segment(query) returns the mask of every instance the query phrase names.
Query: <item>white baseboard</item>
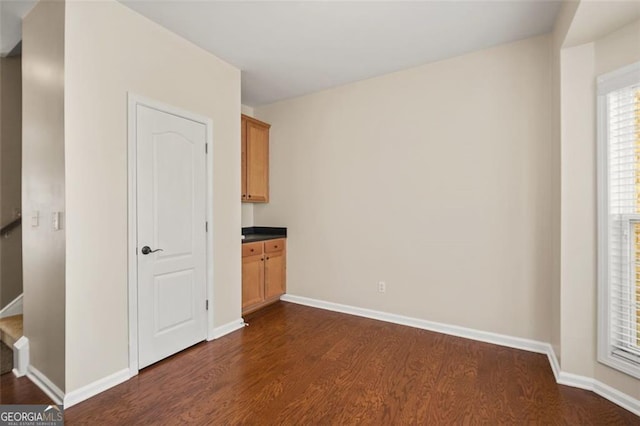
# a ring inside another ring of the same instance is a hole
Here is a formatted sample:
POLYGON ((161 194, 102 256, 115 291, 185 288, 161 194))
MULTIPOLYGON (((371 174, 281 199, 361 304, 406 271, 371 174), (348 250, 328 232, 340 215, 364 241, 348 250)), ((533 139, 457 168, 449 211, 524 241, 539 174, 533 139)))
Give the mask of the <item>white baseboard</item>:
POLYGON ((88 399, 106 390, 116 386, 126 381, 130 378, 129 369, 125 368, 117 372, 68 393, 64 397, 64 407, 65 409, 88 399))
POLYGON ((285 294, 281 298, 282 301, 290 302, 337 312, 349 314, 412 327, 470 339, 528 351, 537 353, 548 354, 551 346, 547 343, 489 332, 414 318, 378 311, 346 305, 323 301, 289 294, 285 294))
POLYGON ((565 385, 586 390, 593 391, 594 387, 595 380, 588 377, 562 371, 561 371, 556 380, 558 384, 565 385))
POLYGON ((622 407, 640 417, 640 401, 614 388, 596 380, 594 380, 593 391, 604 398, 622 407))
MULTIPOLYGON (((119 371, 80 388, 65 395, 63 399, 65 409, 77 404, 120 384, 128 380, 132 377, 137 374, 137 371, 133 372, 126 368, 119 371)), ((216 328, 211 333, 207 340, 211 340, 216 339, 244 327, 244 320, 241 318, 216 328)))
POLYGON ((208 341, 214 340, 224 336, 242 328, 245 326, 245 321, 241 318, 235 320, 221 326, 214 328, 209 334, 207 338, 208 341))
POLYGON ((0 310, 0 318, 3 318, 11 316, 18 315, 23 313, 23 294, 20 295, 0 310))
MULTIPOLYGON (((64 405, 65 409, 77 404, 126 381, 138 373, 137 371, 131 372, 129 368, 126 368, 69 393, 64 398, 64 405)), ((211 340, 216 339, 244 327, 244 320, 241 318, 214 329, 207 340, 211 340)))
POLYGON ((560 376, 561 374, 560 365, 559 363, 552 345, 549 344, 547 355, 553 374, 556 381, 557 382, 559 382, 560 376))
POLYGON ((560 384, 591 391, 637 415, 640 416, 640 401, 610 386, 595 379, 571 373, 561 372, 557 381, 560 384))
POLYGON ((62 404, 64 397, 64 392, 57 387, 52 381, 41 372, 37 369, 31 365, 29 365, 27 373, 27 377, 58 405, 62 404))
POLYGON ((450 325, 352 306, 287 294, 281 297, 282 301, 294 303, 337 312, 359 316, 427 330, 470 339, 547 355, 553 373, 558 384, 566 385, 591 391, 639 416, 640 416, 640 401, 592 378, 561 371, 559 363, 552 345, 548 343, 488 332, 457 326, 450 325))
MULTIPOLYGON (((605 384, 591 378, 561 371, 554 351, 551 345, 547 343, 440 323, 393 314, 292 295, 283 295, 280 300, 289 302, 344 313, 441 333, 533 352, 546 354, 548 358, 557 383, 592 391, 601 396, 639 416, 640 416, 640 401, 605 384)), ((72 406, 126 381, 130 378, 130 370, 126 368, 74 391, 66 395, 42 373, 30 364, 27 370, 27 377, 52 399, 57 404, 64 403, 65 409, 72 406)), ((207 340, 216 339, 245 327, 244 319, 240 318, 214 329, 207 340)))

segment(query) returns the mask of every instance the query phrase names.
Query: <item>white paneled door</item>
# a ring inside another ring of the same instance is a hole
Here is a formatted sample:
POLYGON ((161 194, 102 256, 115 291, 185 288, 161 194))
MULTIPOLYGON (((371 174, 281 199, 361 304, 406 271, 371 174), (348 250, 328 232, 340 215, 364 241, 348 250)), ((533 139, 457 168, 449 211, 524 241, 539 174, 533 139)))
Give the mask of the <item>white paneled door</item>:
POLYGON ((205 339, 206 335, 206 167, 206 125, 173 114, 136 104, 137 210, 138 320, 138 366, 143 368, 205 339))

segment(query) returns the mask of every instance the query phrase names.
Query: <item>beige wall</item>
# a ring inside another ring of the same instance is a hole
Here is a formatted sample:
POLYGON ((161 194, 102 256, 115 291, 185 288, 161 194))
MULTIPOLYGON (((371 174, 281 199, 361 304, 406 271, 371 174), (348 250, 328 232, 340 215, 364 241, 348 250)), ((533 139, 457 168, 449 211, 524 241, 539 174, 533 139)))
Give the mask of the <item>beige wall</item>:
POLYGON ((65 212, 64 103, 64 42, 65 2, 47 1, 38 4, 23 20, 23 127, 22 176, 22 207, 25 220, 23 231, 24 335, 30 340, 30 364, 39 370, 64 392, 65 386, 65 231, 53 231, 51 218, 52 212, 65 212), (31 216, 39 211, 39 227, 31 226, 31 216))
MULTIPOLYGON (((4 93, 2 89, 1 81, 3 76, 3 64, 0 59, 0 136, 1 139, 2 126, 2 106, 4 93)), ((3 287, 2 282, 2 252, 3 246, 0 242, 0 309, 7 304, 2 296, 2 291, 3 287)), ((3 190, 0 176, 0 212, 4 209, 3 196, 3 190)), ((5 143, 0 139, 0 165, 2 161, 2 145, 5 143)), ((0 226, 3 226, 1 222, 0 226)), ((1 169, 0 172, 1 175, 1 169)))
POLYGON ((561 105, 562 129, 562 145, 561 152, 562 164, 561 189, 562 193, 561 270, 561 349, 562 369, 566 372, 594 377, 595 335, 595 289, 596 259, 595 246, 596 242, 595 215, 596 200, 595 183, 595 82, 593 72, 594 57, 593 44, 586 44, 561 51, 562 70, 561 75, 562 99, 561 105))
POLYGON ((509 44, 255 109, 257 117, 271 123, 271 203, 254 207, 256 223, 289 227, 288 293, 542 341, 550 341, 551 223, 551 106, 550 38, 545 36, 509 44), (377 293, 377 282, 387 281, 387 293, 377 293))
POLYGON ((66 50, 66 164, 68 220, 67 243, 67 350, 66 367, 67 389, 71 391, 128 367, 127 272, 127 91, 212 118, 213 123, 214 193, 213 209, 214 257, 214 327, 240 318, 241 294, 240 229, 240 71, 113 0, 98 2, 71 2, 67 5, 66 50))
POLYGON ((240 268, 238 227, 256 224, 289 227, 288 283, 289 293, 553 343, 564 371, 595 378, 639 399, 639 381, 599 364, 595 357, 595 76, 640 59, 640 21, 589 44, 561 50, 576 4, 563 11, 553 34, 494 48, 258 108, 240 107, 240 72, 114 1, 82 3, 40 3, 25 20, 23 193, 25 270, 25 333, 31 340, 31 363, 68 392, 128 367, 126 93, 131 91, 214 119, 214 207, 215 263, 214 327, 240 317, 240 268), (271 122, 271 203, 239 206, 239 111, 271 122), (66 191, 66 231, 55 232, 50 227, 50 213, 65 210, 66 191), (40 211, 40 227, 31 228, 29 215, 40 211), (387 281, 387 294, 377 294, 377 281, 387 281), (65 232, 66 236, 66 319, 65 314, 65 232))
POLYGON ((597 242, 596 237, 596 107, 595 79, 599 75, 640 60, 640 21, 637 21, 593 42, 562 50, 562 309, 562 370, 594 378, 636 398, 640 398, 640 381, 603 365, 597 362, 596 346, 597 342, 596 269, 597 242))
MULTIPOLYGON (((21 191, 22 125, 22 92, 21 57, 0 58, 0 199, 0 226, 4 226, 16 218, 16 210, 21 211, 21 191)), ((22 229, 18 226, 5 238, 0 238, 0 310, 22 293, 22 229)))
POLYGON ((551 142, 552 146, 551 163, 551 204, 550 208, 551 218, 551 277, 550 281, 551 293, 551 327, 550 342, 559 361, 561 361, 561 232, 561 80, 561 62, 560 53, 578 6, 579 2, 564 2, 556 19, 555 26, 551 36, 552 40, 551 65, 552 90, 551 121, 552 129, 551 142))
POLYGON ((241 227, 250 227, 254 226, 254 211, 253 204, 249 203, 242 203, 241 210, 241 227))

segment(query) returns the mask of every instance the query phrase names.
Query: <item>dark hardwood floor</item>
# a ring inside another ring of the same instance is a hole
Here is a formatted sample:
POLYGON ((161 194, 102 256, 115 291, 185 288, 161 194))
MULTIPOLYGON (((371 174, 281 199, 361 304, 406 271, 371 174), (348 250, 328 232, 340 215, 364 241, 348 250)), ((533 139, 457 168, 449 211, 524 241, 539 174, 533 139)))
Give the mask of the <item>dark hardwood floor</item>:
MULTIPOLYGON (((407 424, 569 424, 573 425, 640 424, 640 418, 593 393, 556 384, 546 356, 382 322, 281 302, 245 318, 250 326, 215 341, 201 344, 145 369, 135 378, 65 411, 66 424, 340 424, 402 425, 407 424)), ((4 390, 17 379, 2 379, 2 404, 6 398, 25 400, 35 394, 4 390)))
POLYGON ((16 378, 12 372, 10 372, 0 376, 0 404, 53 404, 52 400, 26 377, 16 378))

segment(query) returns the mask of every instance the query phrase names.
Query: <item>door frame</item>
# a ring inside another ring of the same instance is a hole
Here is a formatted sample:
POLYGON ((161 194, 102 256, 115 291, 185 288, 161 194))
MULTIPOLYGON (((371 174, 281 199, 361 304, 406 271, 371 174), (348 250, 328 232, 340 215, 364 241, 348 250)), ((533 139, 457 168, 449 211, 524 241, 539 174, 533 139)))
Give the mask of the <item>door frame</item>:
POLYGON ((128 273, 128 288, 129 376, 132 377, 138 374, 139 369, 138 348, 138 286, 137 241, 137 125, 136 107, 140 105, 203 124, 206 128, 207 157, 205 161, 206 173, 206 219, 208 223, 208 231, 206 235, 206 298, 209 302, 206 318, 206 340, 213 340, 213 320, 214 316, 213 297, 214 286, 213 281, 214 260, 213 256, 214 250, 213 237, 214 233, 213 216, 213 125, 212 119, 141 96, 131 92, 127 92, 128 112, 127 132, 128 164, 128 241, 127 245, 128 273))

